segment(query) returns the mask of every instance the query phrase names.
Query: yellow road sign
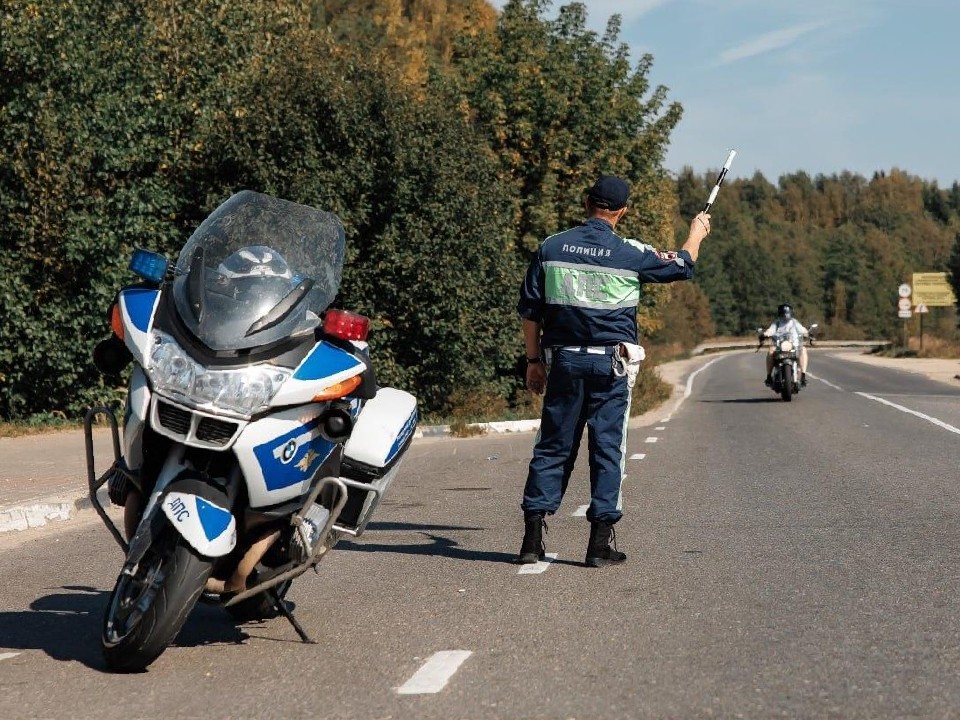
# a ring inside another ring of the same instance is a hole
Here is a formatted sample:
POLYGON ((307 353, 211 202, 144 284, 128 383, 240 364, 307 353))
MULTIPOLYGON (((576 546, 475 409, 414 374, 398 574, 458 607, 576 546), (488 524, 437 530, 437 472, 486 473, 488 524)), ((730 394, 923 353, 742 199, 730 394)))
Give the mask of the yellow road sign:
POLYGON ((913 293, 912 298, 914 304, 922 304, 935 307, 952 306, 956 304, 956 299, 946 272, 935 272, 931 273, 913 273, 912 286, 913 293))

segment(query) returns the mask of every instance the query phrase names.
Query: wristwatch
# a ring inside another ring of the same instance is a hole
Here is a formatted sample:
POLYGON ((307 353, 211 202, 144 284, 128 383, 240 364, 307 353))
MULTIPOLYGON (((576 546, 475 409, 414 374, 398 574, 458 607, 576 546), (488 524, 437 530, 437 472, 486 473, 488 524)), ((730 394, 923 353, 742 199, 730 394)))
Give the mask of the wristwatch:
POLYGON ((541 360, 539 356, 537 357, 531 358, 527 357, 527 363, 530 364, 537 364, 541 363, 541 360))

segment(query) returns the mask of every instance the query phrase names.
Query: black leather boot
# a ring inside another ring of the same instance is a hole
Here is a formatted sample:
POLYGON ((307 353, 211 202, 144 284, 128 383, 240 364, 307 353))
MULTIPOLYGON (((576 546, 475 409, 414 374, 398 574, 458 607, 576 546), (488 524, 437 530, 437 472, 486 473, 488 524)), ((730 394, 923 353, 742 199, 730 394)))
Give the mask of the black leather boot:
POLYGON ((602 522, 591 522, 591 529, 585 563, 589 567, 602 567, 612 564, 623 563, 626 559, 626 555, 615 548, 616 542, 613 524, 602 522), (609 546, 612 539, 614 547, 609 546))
POLYGON ((524 535, 518 559, 518 564, 530 564, 535 563, 545 558, 545 545, 543 539, 543 533, 546 529, 546 523, 542 512, 525 514, 524 524, 525 528, 524 535))

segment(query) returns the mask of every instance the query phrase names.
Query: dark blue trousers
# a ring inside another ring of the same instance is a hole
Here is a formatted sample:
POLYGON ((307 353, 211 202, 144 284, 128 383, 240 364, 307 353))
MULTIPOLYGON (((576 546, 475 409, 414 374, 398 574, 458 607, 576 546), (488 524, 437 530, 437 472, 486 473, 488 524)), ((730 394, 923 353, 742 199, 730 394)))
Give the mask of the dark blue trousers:
POLYGON ((586 515, 589 520, 616 523, 621 517, 621 485, 623 474, 630 395, 626 378, 613 375, 611 349, 604 355, 559 348, 554 350, 544 398, 541 425, 530 464, 521 507, 525 513, 541 511, 552 515, 559 507, 575 463, 584 427, 588 427, 591 502, 586 515))

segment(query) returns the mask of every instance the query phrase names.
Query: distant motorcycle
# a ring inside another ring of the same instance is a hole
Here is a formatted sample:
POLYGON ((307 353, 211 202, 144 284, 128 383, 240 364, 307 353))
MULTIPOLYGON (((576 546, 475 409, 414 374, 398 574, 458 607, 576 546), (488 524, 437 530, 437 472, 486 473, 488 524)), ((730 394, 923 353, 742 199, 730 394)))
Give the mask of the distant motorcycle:
MULTIPOLYGON (((800 382, 799 355, 801 339, 796 331, 792 330, 775 334, 771 337, 765 336, 763 328, 758 328, 758 351, 763 345, 765 340, 769 340, 774 344, 773 365, 771 373, 771 389, 782 397, 783 401, 790 402, 793 396, 800 392, 801 386, 800 382)), ((812 333, 819 325, 813 324, 809 329, 811 336, 810 340, 812 345, 812 333)))
POLYGON ((305 642, 309 640, 283 599, 293 580, 323 559, 343 535, 360 536, 375 511, 413 437, 418 418, 416 398, 403 391, 376 385, 367 345, 368 318, 330 307, 339 290, 344 254, 344 229, 335 214, 245 190, 224 201, 192 234, 173 268, 158 254, 137 249, 130 267, 144 282, 121 290, 110 310, 113 335, 98 345, 93 356, 98 369, 113 376, 132 363, 126 409, 120 424, 108 408, 91 409, 85 422, 90 500, 127 556, 108 602, 101 634, 106 665, 118 671, 141 670, 154 661, 177 635, 198 599, 221 605, 239 619, 285 615, 305 642), (99 479, 94 470, 92 419, 106 414, 113 431, 114 463, 99 479), (124 532, 115 526, 96 493, 106 483, 112 502, 124 506, 124 532))

